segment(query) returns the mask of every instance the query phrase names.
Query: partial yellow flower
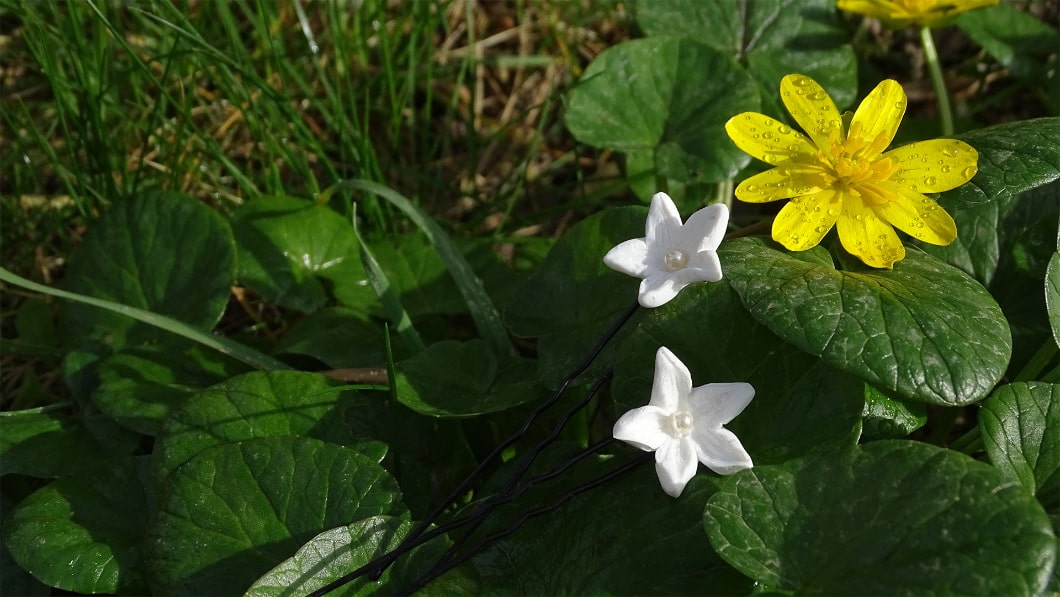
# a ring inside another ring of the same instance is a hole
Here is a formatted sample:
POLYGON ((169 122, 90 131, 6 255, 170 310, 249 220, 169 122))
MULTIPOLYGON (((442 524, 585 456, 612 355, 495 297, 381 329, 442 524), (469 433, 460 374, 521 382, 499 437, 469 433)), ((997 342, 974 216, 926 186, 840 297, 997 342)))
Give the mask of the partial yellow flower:
POLYGON ((977 8, 998 4, 998 0, 838 0, 837 7, 841 10, 877 18, 888 22, 898 27, 902 27, 912 24, 931 27, 956 14, 977 8))
POLYGON ((956 238, 956 226, 950 215, 924 194, 950 190, 970 180, 976 174, 978 153, 968 144, 954 139, 937 139, 909 144, 883 153, 894 137, 908 102, 901 86, 894 80, 884 80, 864 100, 850 119, 842 118, 833 101, 820 85, 805 75, 793 74, 783 77, 780 87, 782 102, 806 134, 762 114, 747 112, 735 116, 726 123, 726 132, 741 150, 776 167, 745 179, 735 190, 736 198, 750 203, 790 199, 777 215, 772 228, 772 237, 791 251, 800 251, 815 247, 835 224, 843 247, 871 267, 890 268, 906 254, 895 227, 927 243, 946 246, 956 238))

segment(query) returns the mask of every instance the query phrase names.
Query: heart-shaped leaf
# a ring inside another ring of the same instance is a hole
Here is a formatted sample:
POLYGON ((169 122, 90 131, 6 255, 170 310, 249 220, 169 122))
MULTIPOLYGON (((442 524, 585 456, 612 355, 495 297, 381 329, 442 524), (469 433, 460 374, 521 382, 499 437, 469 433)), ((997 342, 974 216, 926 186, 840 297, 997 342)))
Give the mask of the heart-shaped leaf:
POLYGON ((28 411, 9 411, 0 413, 0 475, 15 474, 46 478, 55 478, 78 472, 101 461, 127 455, 135 449, 143 436, 124 430, 107 417, 97 415, 71 416, 52 411, 42 411, 36 409, 28 411))
POLYGON ((166 495, 161 498, 159 515, 147 537, 147 565, 156 591, 172 594, 242 594, 256 579, 295 552, 303 544, 322 531, 380 514, 399 516, 406 514, 397 484, 377 463, 353 450, 338 445, 302 437, 271 437, 218 445, 201 452, 169 476, 166 495))
POLYGON ((324 306, 329 300, 328 292, 321 280, 344 287, 344 300, 349 305, 365 311, 374 305, 376 299, 370 288, 356 284, 366 277, 359 261, 357 245, 349 222, 326 206, 292 197, 273 196, 257 198, 244 204, 233 214, 232 227, 239 250, 238 281, 271 302, 303 312, 312 312, 324 306))
POLYGON ((734 114, 760 108, 755 80, 728 55, 691 39, 676 37, 656 37, 625 42, 607 49, 591 63, 570 95, 565 114, 565 124, 581 142, 626 152, 653 150, 659 175, 686 183, 713 182, 730 178, 749 162, 749 157, 733 145, 724 133, 724 124, 734 114))
MULTIPOLYGON (((257 580, 245 594, 249 597, 274 597, 309 594, 398 547, 413 526, 412 522, 388 516, 375 516, 348 525, 325 531, 300 548, 294 555, 257 580)), ((328 594, 337 597, 347 595, 395 594, 428 570, 451 543, 443 536, 415 549, 386 570, 378 581, 369 581, 366 575, 328 594)), ((420 590, 416 594, 472 595, 479 594, 474 582, 457 569, 420 590)))
POLYGON ((886 440, 863 445, 843 454, 824 454, 779 466, 758 467, 733 475, 708 502, 703 519, 712 544, 723 558, 768 591, 804 594, 1039 594, 1049 579, 1042 573, 1055 556, 1056 542, 1047 516, 1035 500, 992 467, 955 452, 912 441, 886 440))
MULTIPOLYGON (((628 239, 644 236, 647 207, 628 207, 608 210, 587 218, 574 226, 555 244, 538 270, 519 289, 505 310, 505 320, 514 335, 538 338, 539 376, 549 387, 556 387, 573 368, 585 359, 590 350, 622 313, 636 304, 639 281, 610 269, 603 262, 603 257, 612 247, 628 239)), ((586 372, 582 379, 598 374, 613 361, 616 338, 586 372)), ((630 322, 623 330, 633 329, 630 322)))
POLYGON ((613 392, 618 414, 647 404, 651 396, 654 374, 655 353, 660 346, 666 346, 689 368, 695 386, 718 382, 748 382, 755 388, 755 396, 748 407, 725 427, 736 433, 756 464, 782 462, 836 440, 852 446, 860 432, 860 416, 863 408, 862 383, 854 377, 838 372, 811 356, 784 342, 749 314, 728 284, 724 281, 690 286, 665 306, 652 310, 621 346, 613 392))
POLYGON ((433 344, 424 351, 400 362, 397 383, 397 396, 399 401, 416 411, 431 416, 470 416, 503 410, 542 397, 545 391, 534 379, 535 362, 521 357, 499 357, 493 354, 484 341, 476 339, 465 342, 448 340, 433 344))
POLYGON ((12 510, 4 530, 4 539, 17 563, 47 585, 77 593, 112 593, 119 592, 146 593, 147 587, 142 568, 142 540, 154 506, 153 497, 144 493, 150 473, 146 458, 128 458, 120 461, 82 471, 78 474, 55 481, 31 494, 12 510))
POLYGON ((977 173, 970 182, 939 195, 940 201, 944 201, 947 206, 962 208, 985 203, 1005 194, 1017 194, 1049 183, 1060 178, 1060 154, 1057 150, 1056 139, 1060 138, 1060 116, 1019 121, 983 128, 956 136, 976 149, 979 155, 977 173))
MULTIPOLYGON (((152 192, 117 202, 97 221, 73 254, 65 279, 66 290, 168 316, 204 330, 211 329, 218 321, 225 307, 235 272, 235 247, 230 227, 214 210, 182 194, 171 192, 152 192)), ((61 305, 64 336, 68 346, 75 346, 90 337, 102 338, 114 348, 160 337, 163 333, 123 315, 68 300, 61 305)))
POLYGON ((984 402, 977 418, 987 452, 992 462, 1006 477, 1016 480, 1029 492, 1036 495, 1046 508, 1054 512, 1060 511, 1060 385, 1037 382, 1002 385, 984 402))
MULTIPOLYGON (((918 251, 912 251, 891 270, 876 270, 854 264, 851 270, 837 270, 829 264, 808 261, 805 254, 790 254, 766 239, 747 237, 725 242, 719 251, 728 278, 752 315, 783 339, 836 367, 901 397, 943 405, 964 405, 983 399, 1005 371, 1011 351, 1011 338, 1005 316, 986 290, 961 271, 918 251)), ((810 251, 827 256, 822 247, 810 251)))
POLYGON ((318 374, 285 371, 281 372, 254 372, 233 378, 223 383, 201 391, 190 397, 185 405, 166 420, 156 446, 154 455, 155 465, 160 479, 204 450, 217 445, 263 437, 306 436, 325 441, 339 443, 364 452, 377 462, 386 452, 386 446, 370 440, 355 440, 348 425, 342 418, 343 401, 351 399, 355 393, 338 382, 318 374))
POLYGON ((161 345, 128 348, 112 355, 102 362, 99 369, 100 385, 93 395, 93 401, 101 410, 123 426, 148 435, 155 435, 160 431, 163 421, 173 409, 178 408, 195 392, 247 371, 247 367, 215 351, 203 349, 196 345, 178 348, 169 343, 161 345))
POLYGON ((838 18, 833 0, 779 0, 768 2, 749 0, 713 0, 709 2, 690 2, 683 0, 640 0, 637 4, 636 16, 638 25, 649 35, 685 35, 731 55, 746 66, 760 86, 765 112, 776 115, 782 114, 779 92, 779 79, 792 72, 810 76, 828 90, 834 101, 841 107, 851 105, 857 94, 856 62, 847 31, 838 18))

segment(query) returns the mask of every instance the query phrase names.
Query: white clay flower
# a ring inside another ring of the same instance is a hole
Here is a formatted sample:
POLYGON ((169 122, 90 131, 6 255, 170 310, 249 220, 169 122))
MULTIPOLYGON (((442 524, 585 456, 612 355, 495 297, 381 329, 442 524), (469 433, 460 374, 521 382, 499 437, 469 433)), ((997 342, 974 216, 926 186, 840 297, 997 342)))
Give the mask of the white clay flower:
POLYGON ((716 251, 725 233, 728 217, 728 208, 723 204, 712 204, 692 214, 686 223, 682 224, 680 215, 672 199, 665 192, 653 195, 646 224, 646 237, 626 240, 611 249, 604 257, 605 264, 611 268, 631 276, 642 278, 638 296, 639 303, 644 307, 653 308, 663 305, 675 297, 680 290, 692 283, 702 281, 714 282, 722 279, 722 270, 716 251))
POLYGON ((730 474, 753 467, 752 460, 737 437, 723 426, 744 410, 754 396, 754 388, 748 383, 713 383, 693 388, 689 370, 668 348, 660 347, 657 353, 653 388, 649 405, 628 411, 614 425, 613 436, 645 451, 655 451, 656 469, 663 491, 674 497, 679 497, 687 483, 695 475, 699 461, 718 474, 730 474))

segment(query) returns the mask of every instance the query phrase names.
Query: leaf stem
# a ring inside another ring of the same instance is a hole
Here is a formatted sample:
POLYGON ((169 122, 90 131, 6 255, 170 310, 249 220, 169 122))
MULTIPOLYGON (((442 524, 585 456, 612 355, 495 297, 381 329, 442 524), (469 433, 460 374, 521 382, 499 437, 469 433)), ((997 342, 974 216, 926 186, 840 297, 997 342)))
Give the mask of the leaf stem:
POLYGON ((924 25, 920 30, 920 35, 931 78, 936 93, 942 136, 954 135, 954 127, 950 101, 948 92, 930 27, 924 25))

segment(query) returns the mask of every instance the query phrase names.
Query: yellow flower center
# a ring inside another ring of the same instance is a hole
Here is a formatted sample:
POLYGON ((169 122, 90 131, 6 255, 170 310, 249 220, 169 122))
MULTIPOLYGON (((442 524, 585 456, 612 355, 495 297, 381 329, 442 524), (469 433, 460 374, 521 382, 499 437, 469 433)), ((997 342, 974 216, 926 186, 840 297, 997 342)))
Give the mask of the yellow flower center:
POLYGON ((830 147, 828 151, 820 150, 817 158, 829 167, 835 179, 835 186, 850 190, 861 183, 883 181, 888 180, 900 167, 890 159, 880 157, 890 140, 886 132, 880 132, 875 137, 870 139, 863 134, 860 123, 854 123, 845 139, 840 128, 834 128, 830 134, 830 147))

